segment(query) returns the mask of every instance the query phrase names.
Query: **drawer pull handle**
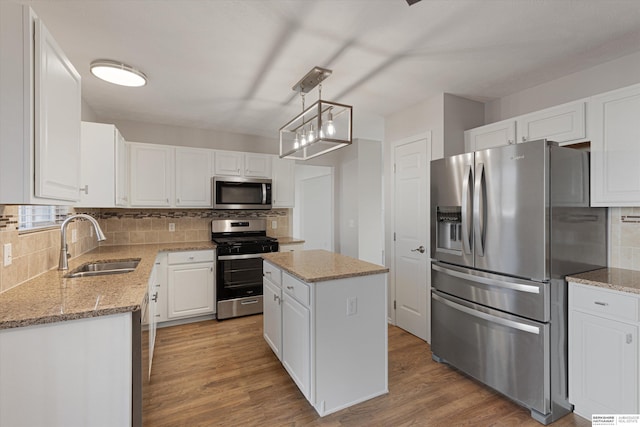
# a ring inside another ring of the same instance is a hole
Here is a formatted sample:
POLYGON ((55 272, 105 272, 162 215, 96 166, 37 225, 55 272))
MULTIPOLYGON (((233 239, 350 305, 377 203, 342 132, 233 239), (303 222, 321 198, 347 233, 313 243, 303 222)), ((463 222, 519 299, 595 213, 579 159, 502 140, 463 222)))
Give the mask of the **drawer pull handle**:
POLYGON ((631 344, 632 342, 632 334, 628 333, 630 334, 626 334, 626 342, 627 344, 631 344))
POLYGON ((287 289, 292 290, 295 288, 292 286, 287 286, 287 289))
POLYGON ((609 304, 605 302, 595 301, 594 304, 602 306, 608 306, 609 304))

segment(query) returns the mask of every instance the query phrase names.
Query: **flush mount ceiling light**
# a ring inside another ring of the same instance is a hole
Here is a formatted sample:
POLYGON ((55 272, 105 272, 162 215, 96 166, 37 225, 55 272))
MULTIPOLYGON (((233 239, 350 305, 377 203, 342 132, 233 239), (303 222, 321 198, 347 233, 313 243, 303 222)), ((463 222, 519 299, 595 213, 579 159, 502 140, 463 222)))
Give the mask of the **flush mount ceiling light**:
POLYGON ((145 74, 138 70, 130 66, 116 61, 100 59, 91 62, 90 67, 91 73, 95 76, 103 80, 114 84, 131 87, 137 87, 144 86, 147 82, 147 78, 145 74))
POLYGON ((280 158, 285 158, 299 160, 307 160, 351 144, 352 140, 352 106, 321 100, 322 81, 330 75, 333 71, 319 67, 315 67, 291 88, 299 93, 302 100, 302 112, 291 120, 280 129, 280 158), (319 84, 318 101, 305 110, 304 96, 319 84))

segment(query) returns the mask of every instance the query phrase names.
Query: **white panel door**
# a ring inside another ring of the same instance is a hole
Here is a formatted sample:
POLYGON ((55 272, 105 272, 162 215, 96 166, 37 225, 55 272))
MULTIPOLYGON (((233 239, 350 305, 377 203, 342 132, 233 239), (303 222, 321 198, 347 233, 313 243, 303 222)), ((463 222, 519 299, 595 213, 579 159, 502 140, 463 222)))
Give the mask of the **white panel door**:
POLYGON ((115 207, 115 145, 114 136, 117 131, 114 125, 88 122, 81 122, 81 173, 80 202, 75 206, 90 207, 115 207))
POLYGON ((571 141, 584 140, 586 136, 585 101, 579 101, 546 109, 520 117, 517 122, 518 142, 526 142, 544 138, 558 143, 571 141))
POLYGON ((506 120, 465 131, 465 148, 467 152, 472 152, 505 145, 514 144, 516 141, 516 120, 506 120))
POLYGON ((116 178, 115 183, 115 188, 116 206, 126 207, 129 203, 129 148, 124 138, 116 128, 115 130, 116 134, 115 159, 115 174, 116 178))
POLYGON ((273 207, 294 207, 295 191, 295 174, 294 170, 296 161, 287 159, 281 159, 275 156, 272 161, 273 183, 272 189, 273 193, 272 203, 273 207))
POLYGON ((394 149, 395 168, 394 183, 394 207, 395 257, 394 261, 396 325, 424 340, 430 341, 430 325, 428 277, 428 268, 430 257, 428 232, 429 218, 428 206, 429 190, 428 186, 430 141, 426 139, 420 139, 397 144, 394 149))
POLYGON ((214 155, 214 174, 217 176, 242 176, 244 167, 243 162, 244 158, 243 153, 222 151, 216 151, 214 155))
POLYGON ((272 161, 270 155, 247 153, 244 156, 244 177, 267 178, 272 178, 272 161))
POLYGON ((173 148, 155 144, 131 143, 130 147, 131 195, 131 206, 138 207, 167 207, 171 206, 172 161, 172 152, 173 148))
POLYGON ((285 292, 283 292, 282 321, 282 362, 285 368, 306 398, 310 399, 310 364, 311 360, 310 339, 310 312, 309 308, 305 307, 285 292))
POLYGON ((281 351, 282 347, 281 340, 282 330, 281 289, 264 277, 263 281, 263 335, 265 340, 269 345, 279 360, 282 356, 281 351))
POLYGON ((214 314, 214 282, 213 263, 192 263, 194 264, 170 265, 168 268, 168 319, 174 319, 197 315, 214 314))
POLYGON ((212 150, 192 148, 175 148, 175 205, 182 207, 212 207, 211 197, 212 193, 211 188, 211 180, 212 176, 211 165, 212 150))
POLYGON ((80 169, 81 78, 41 21, 37 20, 35 27, 35 105, 35 193, 37 197, 74 201, 79 200, 80 169))

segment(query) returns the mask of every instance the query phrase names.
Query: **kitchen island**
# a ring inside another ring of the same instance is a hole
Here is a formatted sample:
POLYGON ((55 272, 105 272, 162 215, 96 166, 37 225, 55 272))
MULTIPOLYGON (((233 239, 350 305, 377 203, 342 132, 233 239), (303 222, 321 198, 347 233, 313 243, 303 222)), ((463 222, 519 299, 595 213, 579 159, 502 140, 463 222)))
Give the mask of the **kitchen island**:
POLYGON ((159 252, 207 249, 214 249, 215 245, 209 242, 108 246, 99 247, 70 261, 68 271, 51 270, 0 294, 0 425, 59 426, 141 425, 141 405, 142 363, 141 310, 148 298, 147 294, 150 280, 154 275, 155 260, 159 252), (130 273, 78 278, 64 278, 66 273, 85 263, 115 259, 141 259, 136 269, 130 273))
POLYGON ((387 268, 342 255, 320 250, 310 250, 264 254, 264 337, 293 380, 321 417, 388 392, 387 337, 387 297, 386 278, 387 268))

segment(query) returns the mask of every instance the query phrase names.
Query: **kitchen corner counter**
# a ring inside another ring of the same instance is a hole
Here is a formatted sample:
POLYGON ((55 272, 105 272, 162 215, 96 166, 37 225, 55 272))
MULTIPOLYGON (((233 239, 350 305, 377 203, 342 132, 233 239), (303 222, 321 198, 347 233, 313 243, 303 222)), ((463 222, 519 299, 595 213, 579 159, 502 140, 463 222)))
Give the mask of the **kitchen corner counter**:
POLYGON ((278 242, 280 245, 284 245, 295 244, 305 243, 305 240, 289 236, 284 236, 282 237, 277 237, 278 242))
POLYGON ((599 287, 619 291, 631 293, 640 294, 640 271, 617 268, 605 268, 574 275, 567 276, 566 280, 571 282, 599 287))
POLYGON ((303 250, 305 251, 279 252, 262 254, 263 259, 270 262, 303 281, 308 283, 325 281, 352 277, 387 273, 389 269, 385 267, 356 259, 351 257, 322 250, 303 250))
POLYGON ((130 312, 139 310, 147 292, 148 282, 157 254, 164 251, 198 250, 215 249, 215 244, 205 241, 200 242, 141 245, 102 246, 69 261, 69 271, 60 271, 54 269, 14 287, 0 294, 0 330, 19 327, 130 312), (129 273, 79 278, 64 278, 63 276, 77 267, 85 263, 102 260, 129 259, 140 258, 141 260, 135 271, 129 273))

